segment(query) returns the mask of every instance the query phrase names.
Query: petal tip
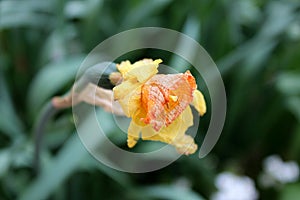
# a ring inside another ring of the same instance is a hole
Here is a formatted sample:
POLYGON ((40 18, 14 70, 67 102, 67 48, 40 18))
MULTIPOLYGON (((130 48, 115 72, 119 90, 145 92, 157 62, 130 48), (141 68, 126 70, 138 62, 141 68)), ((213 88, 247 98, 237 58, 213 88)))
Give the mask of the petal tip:
POLYGON ((131 138, 127 139, 127 146, 130 148, 132 148, 136 145, 137 141, 131 138))

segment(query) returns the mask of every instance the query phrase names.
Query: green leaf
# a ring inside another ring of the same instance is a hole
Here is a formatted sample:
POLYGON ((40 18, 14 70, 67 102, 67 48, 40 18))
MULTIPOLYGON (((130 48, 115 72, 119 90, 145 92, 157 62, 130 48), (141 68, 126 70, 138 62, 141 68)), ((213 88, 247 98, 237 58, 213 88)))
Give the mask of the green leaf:
MULTIPOLYGON (((20 200, 45 199, 51 195, 71 174, 83 167, 94 168, 96 163, 90 162, 92 161, 86 163, 89 159, 93 159, 84 146, 81 142, 79 138, 75 132, 68 140, 61 149, 58 153, 56 157, 47 162, 40 175, 34 180, 30 183, 24 192, 20 195, 20 200)), ((79 129, 87 130, 88 141, 90 141, 94 148, 98 148, 103 146, 101 137, 96 139, 94 132, 94 128, 98 124, 94 124, 92 118, 95 117, 93 112, 89 114, 89 115, 85 117, 85 121, 80 125, 79 129)), ((128 182, 128 177, 120 173, 101 166, 96 167, 121 185, 125 187, 128 182)), ((97 114, 102 117, 103 122, 106 126, 101 127, 109 133, 115 126, 110 126, 111 122, 111 119, 107 117, 107 113, 97 108, 97 114)), ((97 165, 101 165, 98 161, 97 165)))
POLYGON ((20 199, 21 200, 42 199, 46 199, 54 190, 60 186, 67 177, 75 171, 80 164, 84 157, 88 156, 87 152, 84 148, 76 134, 74 134, 66 143, 55 158, 50 162, 38 177, 29 184, 25 191, 21 194, 20 199))
POLYGON ((300 123, 300 97, 290 97, 289 99, 288 97, 287 104, 287 105, 289 109, 297 118, 300 123))
POLYGON ((279 196, 279 200, 291 200, 298 199, 300 196, 300 184, 298 183, 299 184, 286 185, 281 191, 281 192, 279 196))
POLYGON ((64 60, 59 61, 51 63, 47 66, 43 67, 33 80, 31 86, 30 86, 27 100, 28 108, 31 112, 35 114, 48 99, 53 95, 58 92, 68 83, 75 79, 76 73, 80 65, 83 60, 83 56, 77 56, 75 57, 70 57, 64 60))
POLYGON ((94 167, 100 171, 105 174, 117 183, 123 187, 127 189, 129 189, 133 186, 132 185, 130 178, 127 173, 124 173, 111 168, 100 163, 90 156, 85 160, 85 162, 88 168, 94 167))
MULTIPOLYGON (((182 32, 184 34, 185 34, 190 37, 197 41, 198 40, 200 39, 200 33, 199 35, 200 25, 201 25, 197 19, 193 16, 191 16, 186 19, 182 32)), ((173 55, 169 64, 174 68, 180 72, 183 72, 188 69, 189 64, 188 62, 177 55, 173 55)), ((180 52, 188 52, 189 55, 192 60, 196 54, 196 49, 191 47, 196 47, 194 46, 190 46, 184 42, 185 40, 183 37, 182 40, 179 40, 177 46, 176 45, 176 50, 180 52)))
POLYGON ((87 13, 87 2, 85 1, 70 1, 65 4, 64 14, 65 14, 67 18, 84 18, 87 13))
POLYGON ((9 168, 9 167, 11 160, 10 155, 10 151, 7 149, 3 149, 5 150, 1 150, 0 153, 0 177, 1 177, 6 174, 9 168))
POLYGON ((5 80, 0 70, 0 111, 1 115, 0 120, 0 130, 10 137, 17 139, 18 137, 22 137, 23 129, 23 125, 17 114, 15 110, 7 88, 5 80))
POLYGON ((289 149, 289 153, 287 154, 293 158, 300 158, 300 123, 298 123, 297 127, 295 129, 292 133, 292 136, 290 140, 289 149))
POLYGON ((289 95, 296 95, 300 94, 300 74, 289 72, 283 72, 278 76, 276 84, 277 84, 277 88, 284 94, 289 95))
POLYGON ((143 197, 146 198, 152 198, 150 199, 157 198, 162 199, 179 200, 183 200, 181 199, 188 200, 203 200, 204 198, 190 189, 188 188, 183 188, 178 186, 168 185, 153 185, 155 186, 150 186, 144 187, 139 189, 139 193, 143 194, 143 197))
POLYGON ((22 1, 10 0, 8 1, 0 1, 0 29, 13 28, 22 26, 45 27, 45 24, 52 24, 52 18, 50 15, 46 15, 45 12, 50 12, 53 8, 55 1, 40 1, 32 0, 22 1))
POLYGON ((145 20, 155 12, 156 12, 162 9, 170 3, 170 0, 147 0, 145 1, 140 1, 140 3, 134 8, 133 8, 130 13, 129 11, 122 23, 122 28, 131 28, 136 26, 140 23, 145 20))
POLYGON ((47 63, 50 61, 54 60, 58 60, 66 56, 68 52, 67 50, 68 46, 68 44, 71 40, 76 34, 76 31, 73 26, 64 26, 64 27, 53 31, 47 38, 44 42, 41 55, 39 59, 42 63, 47 63))
POLYGON ((296 7, 291 4, 286 4, 282 2, 271 2, 268 6, 268 16, 258 32, 255 36, 236 48, 217 63, 218 66, 220 66, 220 70, 223 75, 227 73, 240 61, 244 59, 249 59, 249 57, 258 50, 261 50, 261 48, 266 48, 263 46, 269 46, 273 48, 272 45, 277 44, 277 40, 274 39, 280 34, 286 30, 286 29, 296 17, 296 15, 293 15, 293 12, 296 7))
POLYGON ((11 13, 7 14, 0 14, 0 30, 3 29, 13 28, 20 27, 28 26, 35 27, 45 27, 45 24, 50 24, 52 23, 48 16, 43 15, 45 14, 29 13, 11 13))
POLYGON ((30 0, 26 0, 22 1, 18 0, 4 0, 0 2, 0 7, 1 13, 5 14, 7 13, 26 12, 40 11, 47 12, 51 11, 54 7, 55 3, 54 1, 46 1, 30 0))

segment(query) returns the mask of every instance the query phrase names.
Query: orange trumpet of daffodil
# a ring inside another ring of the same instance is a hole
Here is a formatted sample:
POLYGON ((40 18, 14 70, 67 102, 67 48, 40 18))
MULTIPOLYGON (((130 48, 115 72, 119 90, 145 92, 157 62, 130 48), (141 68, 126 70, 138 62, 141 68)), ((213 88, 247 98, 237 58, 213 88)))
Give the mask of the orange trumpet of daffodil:
POLYGON ((197 146, 191 136, 185 134, 186 130, 193 125, 193 116, 191 111, 190 104, 194 106, 201 116, 206 112, 206 106, 204 98, 201 92, 197 90, 197 86, 194 78, 190 72, 175 74, 157 74, 157 69, 162 60, 144 59, 133 64, 128 61, 124 61, 117 65, 118 70, 122 75, 123 79, 122 83, 113 88, 114 97, 120 104, 126 116, 132 118, 128 130, 127 144, 130 148, 134 147, 140 137, 144 140, 151 140, 164 142, 173 145, 179 153, 188 155, 193 153, 197 150, 197 146))

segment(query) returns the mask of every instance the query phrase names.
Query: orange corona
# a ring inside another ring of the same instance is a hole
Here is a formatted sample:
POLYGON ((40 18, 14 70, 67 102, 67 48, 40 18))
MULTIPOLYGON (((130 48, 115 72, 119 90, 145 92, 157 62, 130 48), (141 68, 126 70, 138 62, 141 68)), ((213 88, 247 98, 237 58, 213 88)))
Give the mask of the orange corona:
POLYGON ((147 114, 145 118, 141 120, 146 124, 151 124, 155 131, 159 131, 163 126, 167 126, 171 124, 186 108, 193 100, 193 92, 196 88, 196 83, 194 78, 189 71, 182 74, 156 75, 151 78, 143 85, 142 90, 142 104, 147 114))

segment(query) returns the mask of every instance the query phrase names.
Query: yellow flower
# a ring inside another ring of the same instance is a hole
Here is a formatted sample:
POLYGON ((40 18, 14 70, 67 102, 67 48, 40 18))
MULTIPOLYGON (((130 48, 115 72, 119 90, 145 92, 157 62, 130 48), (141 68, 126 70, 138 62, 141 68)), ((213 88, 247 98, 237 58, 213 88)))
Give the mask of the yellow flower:
POLYGON ((122 75, 123 79, 122 83, 113 89, 114 97, 120 104, 126 116, 132 118, 131 122, 128 129, 128 134, 127 145, 131 148, 135 145, 140 137, 144 140, 152 140, 164 142, 175 146, 178 152, 186 155, 194 153, 197 149, 197 145, 194 143, 194 139, 190 136, 185 134, 186 130, 193 125, 193 116, 189 104, 194 106, 201 116, 206 112, 206 106, 204 98, 201 92, 197 90, 197 86, 194 78, 189 71, 178 74, 157 74, 157 69, 162 60, 144 59, 133 64, 128 61, 122 62, 116 66, 122 75))

